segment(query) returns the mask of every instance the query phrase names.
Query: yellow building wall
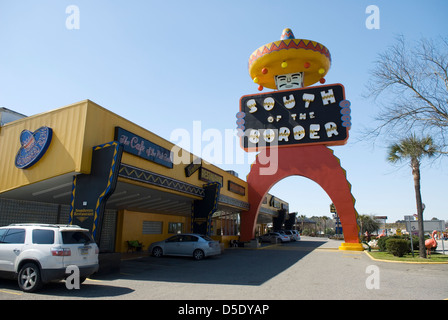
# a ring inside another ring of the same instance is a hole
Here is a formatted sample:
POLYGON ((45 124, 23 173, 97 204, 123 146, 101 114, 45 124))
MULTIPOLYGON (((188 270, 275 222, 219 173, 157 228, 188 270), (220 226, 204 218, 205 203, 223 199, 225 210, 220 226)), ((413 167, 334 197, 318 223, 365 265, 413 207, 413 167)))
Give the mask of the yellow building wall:
MULTIPOLYGON (((2 167, 2 173, 0 177, 0 193, 15 189, 23 186, 66 174, 90 173, 92 154, 92 147, 115 140, 115 127, 118 126, 167 149, 173 150, 174 144, 89 100, 85 100, 68 106, 15 121, 0 127, 0 163, 2 167), (20 133, 25 129, 34 131, 43 126, 47 126, 53 129, 52 141, 48 149, 41 159, 33 166, 24 170, 16 168, 14 164, 15 157, 20 147, 20 133)), ((121 211, 117 225, 117 252, 122 252, 127 250, 126 240, 138 240, 148 247, 151 242, 162 240, 168 236, 167 230, 169 222, 184 222, 185 231, 190 231, 190 217, 163 215, 151 215, 144 213, 121 211), (143 220, 163 222, 164 232, 160 235, 142 235, 142 224, 143 220)), ((197 186, 202 186, 208 182, 199 179, 199 170, 189 177, 185 176, 185 167, 190 163, 182 163, 171 169, 128 153, 124 152, 122 158, 123 163, 163 175, 197 186)), ((248 203, 247 183, 227 172, 202 160, 203 167, 223 177, 223 185, 221 189, 221 194, 248 203), (246 189, 245 195, 239 195, 228 190, 228 180, 230 180, 242 186, 246 189)), ((123 178, 118 180, 174 193, 178 192, 164 188, 152 186, 123 178)), ((191 163, 196 156, 183 150, 191 163)), ((190 199, 196 197, 189 195, 190 199)))
POLYGON ((151 243, 163 240, 175 234, 168 233, 168 227, 170 222, 179 223, 183 223, 183 232, 190 232, 191 222, 190 217, 170 215, 136 212, 125 210, 123 210, 118 213, 118 218, 116 238, 116 252, 126 252, 128 248, 127 245, 127 241, 131 241, 136 240, 144 244, 143 250, 147 250, 151 243), (143 221, 162 221, 162 234, 155 234, 143 235, 143 221))
POLYGON ((220 217, 216 218, 213 218, 213 228, 212 235, 209 236, 213 239, 220 242, 223 248, 230 248, 230 241, 234 240, 238 241, 239 240, 237 220, 236 222, 235 218, 232 222, 231 219, 222 219, 220 217))
MULTIPOLYGON (((92 151, 92 147, 101 144, 114 140, 115 128, 116 126, 120 127, 171 151, 175 145, 159 136, 123 118, 91 101, 88 101, 88 106, 86 123, 85 140, 83 155, 83 171, 90 170, 92 151)), ((124 152, 122 158, 122 163, 170 177, 175 179, 181 181, 198 186, 203 186, 206 182, 199 179, 199 170, 189 177, 185 176, 185 167, 190 163, 183 163, 176 165, 171 169, 165 167, 153 162, 146 160, 135 155, 124 152)), ((211 171, 223 176, 223 185, 221 189, 221 194, 246 202, 248 201, 247 192, 247 183, 227 172, 209 163, 202 161, 202 166, 211 171), (246 188, 246 195, 241 195, 228 191, 227 187, 229 179, 246 188)), ((184 150, 191 162, 196 158, 196 156, 184 150)), ((175 191, 164 189, 164 191, 176 193, 175 191)))
POLYGON ((66 107, 22 119, 12 122, 0 127, 0 163, 2 166, 2 173, 0 176, 0 193, 50 178, 73 172, 80 172, 81 168, 82 156, 81 152, 83 143, 87 105, 87 101, 83 101, 66 107), (36 164, 29 168, 25 169, 19 169, 15 167, 15 157, 21 146, 20 141, 20 134, 25 129, 33 132, 43 126, 47 126, 53 129, 53 134, 51 143, 45 154, 36 164))
MULTIPOLYGON (((115 127, 118 126, 167 149, 172 150, 176 145, 89 100, 85 100, 74 104, 54 110, 15 121, 0 128, 0 162, 3 168, 0 177, 0 193, 54 177, 69 173, 75 174, 79 173, 90 174, 93 147, 114 140, 115 127), (25 129, 34 131, 43 126, 47 126, 53 129, 53 136, 51 144, 42 158, 33 166, 24 170, 16 168, 14 164, 15 156, 20 147, 20 133, 25 129)), ((173 178, 197 186, 203 186, 206 182, 198 179, 198 170, 190 177, 185 176, 185 167, 190 163, 182 163, 171 169, 128 153, 124 152, 122 158, 123 163, 173 178)), ((211 164, 202 161, 202 167, 223 176, 222 194, 242 201, 247 202, 247 183, 242 180, 211 164), (228 179, 246 188, 246 195, 238 195, 227 190, 228 179)), ((183 150, 192 163, 196 156, 183 150)), ((168 192, 177 193, 176 191, 163 189, 168 192)))

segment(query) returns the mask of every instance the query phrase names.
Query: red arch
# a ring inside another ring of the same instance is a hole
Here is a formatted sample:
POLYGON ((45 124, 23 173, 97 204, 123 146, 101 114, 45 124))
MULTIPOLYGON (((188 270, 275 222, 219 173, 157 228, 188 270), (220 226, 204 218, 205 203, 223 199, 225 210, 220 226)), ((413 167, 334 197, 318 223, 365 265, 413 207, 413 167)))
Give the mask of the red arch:
POLYGON ((339 159, 334 156, 332 151, 323 145, 314 145, 310 146, 290 147, 278 148, 270 151, 265 150, 260 153, 255 161, 247 178, 248 186, 248 197, 250 204, 250 210, 241 214, 241 241, 249 241, 255 237, 255 228, 258 214, 263 198, 275 183, 289 176, 297 175, 309 178, 319 184, 327 193, 335 206, 340 218, 346 243, 355 244, 359 244, 359 231, 357 223, 357 213, 354 207, 354 200, 351 193, 351 189, 346 177, 345 172, 340 165, 339 159), (278 150, 277 156, 274 152, 278 150))

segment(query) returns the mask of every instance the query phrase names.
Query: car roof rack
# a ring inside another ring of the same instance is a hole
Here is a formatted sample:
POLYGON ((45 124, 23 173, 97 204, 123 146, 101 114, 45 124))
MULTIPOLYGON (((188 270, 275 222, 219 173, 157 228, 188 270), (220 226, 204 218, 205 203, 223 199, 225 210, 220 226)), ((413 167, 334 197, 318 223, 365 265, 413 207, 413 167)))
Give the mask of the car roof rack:
POLYGON ((14 223, 7 226, 34 226, 49 227, 62 228, 60 227, 69 228, 79 228, 83 229, 81 227, 77 225, 59 224, 53 224, 35 223, 14 223))

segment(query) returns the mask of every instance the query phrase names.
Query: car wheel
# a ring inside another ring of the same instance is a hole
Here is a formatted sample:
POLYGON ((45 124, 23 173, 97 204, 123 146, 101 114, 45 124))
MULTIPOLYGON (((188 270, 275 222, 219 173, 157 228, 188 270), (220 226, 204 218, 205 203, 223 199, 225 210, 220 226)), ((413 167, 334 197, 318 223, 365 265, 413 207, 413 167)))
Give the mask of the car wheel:
POLYGON ((18 284, 21 290, 25 292, 34 292, 40 289, 43 284, 39 267, 34 263, 25 263, 20 270, 18 276, 18 284))
POLYGON ((152 255, 155 257, 161 257, 163 255, 163 251, 162 248, 159 247, 155 247, 152 251, 152 255))
POLYGON ((193 252, 193 256, 195 260, 202 260, 204 257, 205 256, 203 251, 199 249, 197 249, 193 252))

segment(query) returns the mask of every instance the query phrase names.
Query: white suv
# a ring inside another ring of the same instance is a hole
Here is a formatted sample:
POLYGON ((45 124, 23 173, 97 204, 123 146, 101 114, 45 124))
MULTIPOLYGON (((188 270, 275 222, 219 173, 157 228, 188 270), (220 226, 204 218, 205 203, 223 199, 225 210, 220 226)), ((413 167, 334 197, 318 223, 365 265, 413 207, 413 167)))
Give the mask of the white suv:
POLYGON ((20 289, 26 292, 33 292, 41 288, 43 284, 55 280, 61 280, 67 277, 66 271, 68 266, 77 266, 79 269, 80 283, 98 270, 98 247, 87 230, 74 225, 25 224, 13 224, 5 227, 0 227, 0 276, 10 278, 17 278, 20 289))

